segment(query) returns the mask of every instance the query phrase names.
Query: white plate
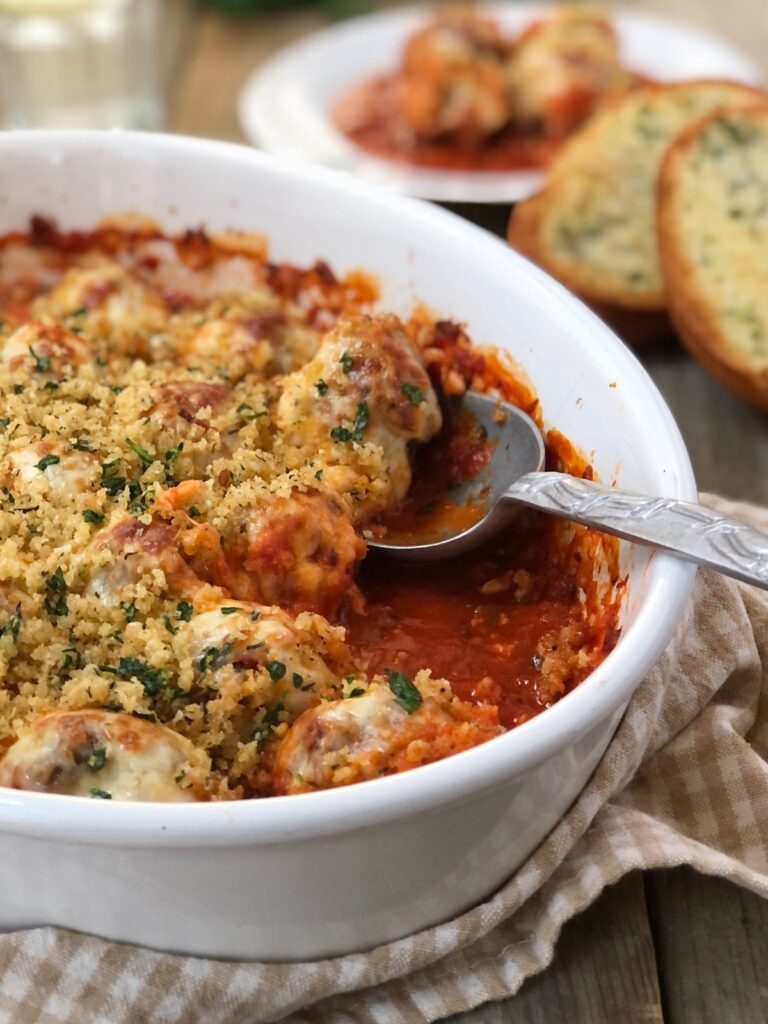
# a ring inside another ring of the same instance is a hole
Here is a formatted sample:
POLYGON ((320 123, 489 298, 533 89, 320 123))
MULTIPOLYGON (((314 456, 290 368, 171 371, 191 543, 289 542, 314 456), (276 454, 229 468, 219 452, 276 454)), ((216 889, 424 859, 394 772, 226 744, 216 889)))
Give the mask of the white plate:
MULTIPOLYGON (((391 10, 331 26, 284 49, 254 71, 243 86, 238 105, 241 126, 251 142, 269 152, 345 170, 394 192, 441 201, 493 203, 518 201, 535 192, 543 175, 536 171, 488 172, 411 167, 370 156, 337 131, 328 115, 329 107, 347 88, 371 76, 396 68, 405 39, 432 16, 430 10, 423 7, 391 10)), ((760 85, 763 79, 759 66, 739 50, 688 25, 631 9, 617 8, 610 15, 619 37, 623 62, 628 68, 656 80, 673 81, 699 77, 723 77, 760 85)), ((550 5, 498 3, 484 4, 484 9, 497 19, 506 33, 514 34, 550 9, 550 5)))

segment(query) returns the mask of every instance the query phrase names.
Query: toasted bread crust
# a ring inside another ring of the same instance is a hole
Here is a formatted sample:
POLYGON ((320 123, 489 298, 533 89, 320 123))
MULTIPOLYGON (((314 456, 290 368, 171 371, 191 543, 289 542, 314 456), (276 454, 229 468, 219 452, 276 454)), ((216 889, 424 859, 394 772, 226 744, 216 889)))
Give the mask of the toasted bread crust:
MULTIPOLYGON (((609 302, 602 302, 579 293, 571 288, 602 319, 612 327, 622 340, 633 346, 673 341, 676 333, 665 309, 628 309, 609 302)), ((508 239, 511 246, 554 276, 558 276, 556 267, 550 265, 537 243, 538 212, 543 193, 539 194, 513 208, 508 225, 508 239)))
POLYGON ((761 101, 767 94, 749 86, 714 79, 643 87, 613 105, 595 118, 566 145, 550 169, 549 179, 541 192, 514 208, 508 231, 509 242, 587 301, 631 311, 662 311, 665 307, 665 293, 657 257, 653 213, 654 177, 664 148, 686 122, 686 104, 694 108, 696 115, 716 105, 761 101), (651 154, 648 167, 632 157, 644 152, 651 154), (641 128, 647 130, 648 142, 641 135, 641 128), (650 112, 647 126, 642 118, 650 112))
MULTIPOLYGON (((687 197, 683 172, 698 142, 712 125, 724 119, 757 124, 768 140, 768 99, 758 105, 726 107, 713 111, 687 127, 668 149, 659 172, 656 201, 659 254, 665 281, 669 313, 680 339, 692 355, 725 387, 739 397, 763 409, 768 409, 768 360, 750 359, 729 334, 719 315, 714 291, 706 279, 706 268, 697 265, 692 248, 693 243, 682 222, 681 207, 687 197)), ((768 252, 756 241, 754 255, 755 266, 765 266, 768 261, 768 252)), ((737 266, 729 285, 736 292, 742 284, 737 266)), ((702 215, 717 215, 710 206, 702 215)), ((764 168, 765 182, 768 187, 768 163, 764 168)), ((768 334, 768 321, 763 326, 768 334)))

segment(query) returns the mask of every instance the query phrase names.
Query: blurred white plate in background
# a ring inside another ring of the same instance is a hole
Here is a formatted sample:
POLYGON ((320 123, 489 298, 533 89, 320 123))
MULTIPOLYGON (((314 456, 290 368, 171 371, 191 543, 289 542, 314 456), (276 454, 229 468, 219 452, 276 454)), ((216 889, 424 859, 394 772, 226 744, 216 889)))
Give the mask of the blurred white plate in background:
MULTIPOLYGON (((542 180, 541 171, 471 171, 416 167, 375 157, 359 148, 334 127, 329 115, 330 107, 346 89, 371 76, 392 71, 398 66, 405 38, 431 18, 430 6, 390 10, 338 23, 304 38, 280 51, 254 71, 242 89, 238 104, 239 120, 248 140, 265 151, 343 170, 395 192, 438 201, 491 203, 516 202, 536 191, 542 180)), ((729 78, 760 85, 764 77, 758 65, 738 49, 691 26, 627 8, 608 10, 619 38, 623 63, 631 70, 662 82, 701 77, 729 78)), ((498 2, 481 5, 498 21, 506 33, 515 34, 555 5, 498 2)))

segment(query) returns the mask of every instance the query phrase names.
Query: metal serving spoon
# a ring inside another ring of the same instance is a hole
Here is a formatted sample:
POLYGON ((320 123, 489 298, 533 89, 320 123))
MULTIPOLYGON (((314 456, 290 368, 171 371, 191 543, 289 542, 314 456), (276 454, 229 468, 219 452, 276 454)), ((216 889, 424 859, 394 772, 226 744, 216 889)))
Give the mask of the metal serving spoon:
POLYGON ((698 504, 667 498, 656 498, 609 488, 600 484, 557 472, 543 472, 545 450, 541 432, 528 415, 511 405, 481 394, 467 393, 462 405, 475 417, 495 446, 488 466, 473 480, 450 493, 457 506, 481 500, 486 510, 481 519, 461 532, 420 543, 395 543, 369 542, 370 547, 405 560, 428 562, 442 560, 467 552, 495 535, 513 517, 519 504, 535 508, 629 540, 658 548, 684 560, 700 564, 768 590, 768 532, 738 520, 726 518, 698 504))

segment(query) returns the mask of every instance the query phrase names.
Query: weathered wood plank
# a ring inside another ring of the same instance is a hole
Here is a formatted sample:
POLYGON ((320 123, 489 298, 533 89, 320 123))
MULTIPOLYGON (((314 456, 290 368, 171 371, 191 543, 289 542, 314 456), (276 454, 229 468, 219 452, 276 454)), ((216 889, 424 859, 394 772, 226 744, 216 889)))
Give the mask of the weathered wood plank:
POLYGON ((650 873, 646 879, 648 900, 661 979, 662 998, 667 1024, 763 1024, 768 1018, 768 977, 765 966, 768 961, 768 902, 723 880, 700 876, 688 869, 650 873))
POLYGON ((236 100, 243 83, 253 69, 273 53, 295 39, 325 24, 327 20, 319 11, 293 9, 238 17, 224 17, 212 11, 200 11, 197 15, 197 26, 194 42, 180 71, 173 101, 169 125, 172 131, 221 139, 243 141, 244 137, 237 119, 236 100))
POLYGON ((173 109, 177 91, 181 87, 182 70, 188 54, 194 50, 194 37, 199 24, 193 4, 188 0, 165 0, 160 8, 159 27, 157 46, 157 56, 160 72, 160 81, 165 95, 169 110, 173 109))
POLYGON ((678 423, 689 451, 700 489, 760 503, 768 503, 768 420, 765 415, 751 408, 728 393, 679 347, 670 345, 637 350, 638 356, 666 399, 678 423))
POLYGON ((553 963, 547 971, 529 980, 515 997, 450 1018, 450 1024, 558 1024, 662 1024, 663 1019, 654 952, 646 910, 642 875, 632 874, 605 892, 595 904, 565 927, 559 941, 553 963))

